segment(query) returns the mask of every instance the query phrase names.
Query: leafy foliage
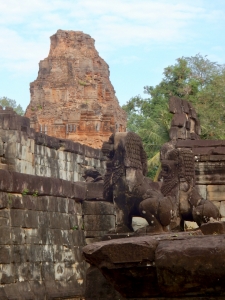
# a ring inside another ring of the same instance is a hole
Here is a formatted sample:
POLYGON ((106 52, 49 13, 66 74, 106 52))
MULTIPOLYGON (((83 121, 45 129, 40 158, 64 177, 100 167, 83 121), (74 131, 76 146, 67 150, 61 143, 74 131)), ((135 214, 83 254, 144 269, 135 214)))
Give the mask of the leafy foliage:
POLYGON ((169 140, 169 129, 172 116, 168 110, 168 101, 171 96, 177 96, 190 101, 194 105, 201 123, 203 139, 225 139, 225 132, 222 125, 225 120, 225 69, 224 65, 220 65, 215 62, 211 62, 207 57, 199 54, 192 57, 186 57, 178 58, 175 64, 164 69, 162 82, 155 86, 144 86, 144 92, 149 96, 145 99, 139 96, 131 98, 123 108, 128 113, 128 130, 138 133, 142 138, 148 157, 148 161, 150 169, 149 175, 153 178, 159 165, 159 157, 158 153, 162 144, 169 140))
POLYGON ((24 115, 24 111, 20 104, 18 106, 15 100, 5 97, 0 97, 0 104, 3 108, 8 107, 12 107, 15 112, 20 115, 24 115))

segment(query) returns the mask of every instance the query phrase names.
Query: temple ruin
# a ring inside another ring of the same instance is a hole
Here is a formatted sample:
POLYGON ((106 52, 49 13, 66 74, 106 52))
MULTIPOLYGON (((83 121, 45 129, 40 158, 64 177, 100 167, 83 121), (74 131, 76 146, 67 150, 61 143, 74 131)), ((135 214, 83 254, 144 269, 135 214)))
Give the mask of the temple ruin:
POLYGON ((38 76, 36 80, 30 84, 30 89, 31 99, 26 111, 25 116, 31 119, 31 126, 36 132, 40 132, 54 137, 67 139, 96 148, 100 148, 103 142, 107 140, 112 133, 126 131, 126 114, 119 105, 118 101, 115 95, 115 91, 109 79, 110 72, 107 63, 99 56, 94 44, 94 39, 80 31, 69 31, 59 30, 50 38, 51 42, 50 51, 48 57, 40 61, 38 76))
POLYGON ((58 30, 51 38, 51 48, 48 58, 41 61, 38 77, 31 85, 31 101, 24 116, 17 115, 11 107, 0 108, 0 300, 42 300, 46 299, 107 300, 124 299, 139 300, 146 299, 221 300, 225 298, 225 140, 200 140, 200 124, 193 106, 183 99, 172 97, 169 102, 169 109, 173 116, 169 133, 170 141, 161 146, 160 156, 162 167, 158 183, 146 177, 147 165, 141 138, 134 133, 126 132, 126 115, 119 105, 109 78, 108 66, 94 48, 94 41, 90 36, 80 32, 58 30), (195 230, 186 230, 186 222, 193 222, 197 225, 195 230), (134 227, 138 216, 141 223, 140 228, 134 227))

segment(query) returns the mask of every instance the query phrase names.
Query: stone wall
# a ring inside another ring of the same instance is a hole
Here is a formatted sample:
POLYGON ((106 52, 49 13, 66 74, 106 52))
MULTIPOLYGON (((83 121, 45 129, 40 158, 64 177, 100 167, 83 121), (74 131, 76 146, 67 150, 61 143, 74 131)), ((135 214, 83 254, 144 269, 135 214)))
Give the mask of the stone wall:
POLYGON ((195 157, 195 165, 196 185, 198 188, 199 192, 203 198, 211 201, 219 208, 221 216, 223 221, 225 220, 225 141, 221 140, 178 140, 176 146, 178 148, 186 148, 191 149, 195 157))
POLYGON ((0 299, 15 299, 19 300, 30 299, 38 300, 57 299, 83 299, 85 293, 87 265, 82 256, 82 247, 93 240, 97 240, 115 224, 115 220, 113 204, 105 202, 102 195, 103 183, 76 182, 74 183, 64 180, 18 173, 0 169, 0 299))
POLYGON ((85 297, 87 265, 82 257, 82 247, 87 244, 101 240, 101 238, 110 228, 115 227, 115 217, 113 204, 105 201, 103 197, 103 182, 85 182, 82 176, 87 168, 95 168, 103 175, 105 171, 105 160, 100 150, 67 140, 59 139, 40 133, 36 133, 30 126, 30 120, 14 113, 11 108, 0 109, 0 299, 17 299, 21 300, 28 299, 42 300, 49 299, 81 299, 85 297))
POLYGON ((59 178, 70 181, 80 181, 84 180, 82 177, 86 168, 92 167, 97 169, 103 175, 105 167, 105 162, 101 152, 99 149, 95 149, 72 141, 54 138, 41 133, 37 133, 32 129, 30 127, 30 121, 28 118, 17 115, 9 108, 5 110, 0 109, 0 169, 10 170, 16 172, 54 178, 59 178))

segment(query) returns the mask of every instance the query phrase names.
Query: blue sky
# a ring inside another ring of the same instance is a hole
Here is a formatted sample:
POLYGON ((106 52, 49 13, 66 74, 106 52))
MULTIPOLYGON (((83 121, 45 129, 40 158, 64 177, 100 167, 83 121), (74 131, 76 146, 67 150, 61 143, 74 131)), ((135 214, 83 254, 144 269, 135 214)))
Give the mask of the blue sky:
POLYGON ((108 64, 110 68, 110 77, 120 104, 125 104, 131 97, 139 94, 143 95, 143 86, 148 85, 155 85, 161 81, 164 68, 175 63, 176 59, 183 56, 193 56, 198 53, 205 55, 211 60, 222 64, 225 63, 225 0, 219 0, 129 0, 115 0, 111 1, 101 0, 19 0, 0 0, 0 97, 5 96, 14 99, 25 109, 30 100, 29 83, 36 79, 38 71, 38 62, 48 56, 50 41, 49 37, 59 29, 70 30, 78 30, 91 35, 95 40, 96 48, 101 56, 108 64))

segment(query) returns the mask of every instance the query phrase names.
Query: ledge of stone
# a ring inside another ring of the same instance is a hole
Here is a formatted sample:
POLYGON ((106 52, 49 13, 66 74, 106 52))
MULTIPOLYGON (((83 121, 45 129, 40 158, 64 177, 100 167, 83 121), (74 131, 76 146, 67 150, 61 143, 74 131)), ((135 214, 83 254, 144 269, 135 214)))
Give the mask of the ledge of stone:
POLYGON ((0 191, 32 195, 34 194, 41 195, 49 195, 59 197, 66 197, 74 199, 79 201, 84 200, 99 200, 103 201, 103 182, 91 183, 93 182, 72 182, 61 179, 32 175, 15 172, 11 172, 7 170, 0 169, 0 191))
POLYGON ((225 235, 216 235, 206 236, 196 235, 195 231, 185 233, 167 234, 150 236, 134 237, 94 243, 84 247, 83 251, 85 258, 89 263, 98 267, 106 278, 114 285, 115 289, 119 291, 123 297, 130 298, 152 298, 161 297, 170 298, 193 297, 219 297, 225 295, 225 235))
POLYGON ((102 153, 100 149, 95 149, 91 147, 75 142, 66 139, 62 139, 46 135, 45 133, 35 132, 33 128, 30 128, 30 119, 26 117, 18 115, 12 110, 10 109, 0 110, 0 129, 7 130, 17 130, 26 133, 29 138, 34 139, 36 144, 45 146, 57 150, 61 148, 65 151, 82 155, 84 155, 89 158, 93 158, 102 160, 106 160, 102 153))

